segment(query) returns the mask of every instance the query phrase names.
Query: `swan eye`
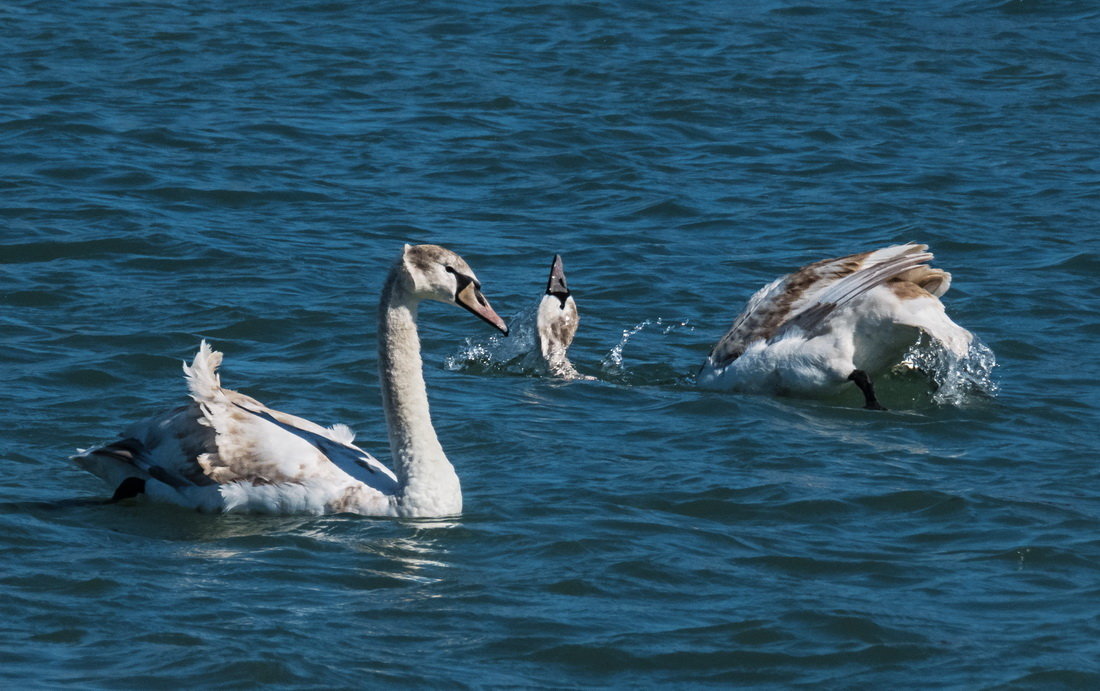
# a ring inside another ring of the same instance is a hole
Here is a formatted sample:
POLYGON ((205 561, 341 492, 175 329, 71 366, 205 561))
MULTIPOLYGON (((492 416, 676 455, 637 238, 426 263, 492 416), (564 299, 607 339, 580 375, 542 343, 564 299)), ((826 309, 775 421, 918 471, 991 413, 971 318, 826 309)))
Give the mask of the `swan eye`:
POLYGON ((452 266, 448 265, 445 265, 445 270, 450 273, 453 274, 457 275, 457 273, 452 266))

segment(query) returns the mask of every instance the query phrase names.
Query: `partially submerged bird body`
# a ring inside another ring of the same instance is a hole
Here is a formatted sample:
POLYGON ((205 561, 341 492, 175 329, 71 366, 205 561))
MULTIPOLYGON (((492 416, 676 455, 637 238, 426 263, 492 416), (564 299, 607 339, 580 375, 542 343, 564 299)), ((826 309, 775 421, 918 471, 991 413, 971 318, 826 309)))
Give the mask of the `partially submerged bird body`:
POLYGON ((949 319, 939 298, 949 289, 951 275, 926 264, 932 257, 923 245, 908 244, 817 262, 778 279, 756 292, 726 335, 715 346, 698 374, 698 383, 705 388, 809 396, 831 396, 854 384, 862 391, 868 408, 881 408, 874 393, 872 378, 898 363, 923 332, 960 358, 966 355, 973 335, 949 319))
POLYGON ((567 357, 567 351, 573 340, 579 324, 579 317, 576 303, 567 286, 561 256, 556 254, 551 268, 546 291, 540 301, 537 309, 535 334, 539 352, 549 371, 552 375, 570 379, 582 377, 567 357))
POLYGON ((379 359, 384 404, 394 471, 354 444, 352 431, 342 424, 328 428, 267 407, 249 396, 222 387, 217 371, 223 357, 204 341, 190 366, 183 367, 193 402, 129 427, 118 441, 74 456, 74 461, 116 488, 114 500, 143 493, 152 499, 205 510, 280 513, 350 513, 398 516, 443 516, 462 512, 461 485, 435 434, 429 412, 416 325, 417 310, 421 300, 434 299, 463 307, 507 334, 507 328, 485 300, 473 272, 457 254, 435 245, 407 246, 387 278, 379 310, 379 359))
POLYGON ((326 428, 299 417, 272 410, 249 396, 221 387, 216 371, 222 356, 204 341, 190 366, 184 367, 193 402, 126 428, 120 440, 74 457, 75 461, 113 487, 120 487, 129 477, 144 482, 140 490, 151 499, 209 511, 230 510, 281 513, 323 513, 344 511, 378 515, 393 513, 392 499, 399 484, 396 475, 366 452, 352 444, 353 436, 345 426, 326 428))

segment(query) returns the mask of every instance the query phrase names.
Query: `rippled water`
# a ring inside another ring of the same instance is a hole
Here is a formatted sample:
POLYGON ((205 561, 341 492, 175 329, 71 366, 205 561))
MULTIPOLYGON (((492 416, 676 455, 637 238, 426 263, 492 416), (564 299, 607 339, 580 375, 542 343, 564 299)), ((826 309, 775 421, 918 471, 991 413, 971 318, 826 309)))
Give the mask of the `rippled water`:
POLYGON ((1100 682, 1100 539, 1096 340, 1100 333, 1099 13, 1092 3, 1015 0, 856 3, 249 3, 198 3, 6 3, 0 6, 0 416, 0 677, 7 686, 166 688, 276 684, 304 687, 725 684, 880 688, 884 685, 1094 687, 1100 682), (463 356, 489 329, 460 311, 432 305, 422 312, 426 371, 438 432, 464 482, 466 514, 448 521, 202 515, 142 503, 102 506, 107 489, 65 461, 75 448, 108 439, 131 420, 182 400, 179 364, 205 336, 226 353, 224 381, 278 408, 352 426, 366 447, 386 456, 377 389, 374 308, 383 274, 404 241, 445 243, 469 259, 501 314, 521 313, 538 298, 552 254, 562 252, 582 316, 571 359, 594 380, 563 383, 463 356), (889 413, 860 410, 858 394, 825 403, 699 392, 690 377, 753 290, 803 262, 908 240, 927 242, 954 278, 947 309, 996 355, 996 395, 943 396, 902 371, 880 391, 889 413))

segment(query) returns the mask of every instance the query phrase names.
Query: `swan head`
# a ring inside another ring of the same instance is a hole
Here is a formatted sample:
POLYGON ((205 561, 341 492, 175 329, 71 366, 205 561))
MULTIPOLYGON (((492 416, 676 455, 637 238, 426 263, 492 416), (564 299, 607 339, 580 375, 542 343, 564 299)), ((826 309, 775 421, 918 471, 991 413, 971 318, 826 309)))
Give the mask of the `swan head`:
POLYGON ((561 309, 565 309, 566 303, 571 294, 567 286, 561 256, 556 254, 552 263, 546 291, 546 295, 552 296, 556 298, 560 301, 561 309))
POLYGON ((435 245, 411 245, 405 244, 400 266, 402 270, 402 285, 407 293, 419 299, 430 299, 462 307, 507 335, 508 327, 493 309, 480 290, 481 286, 472 269, 459 255, 448 249, 435 245))

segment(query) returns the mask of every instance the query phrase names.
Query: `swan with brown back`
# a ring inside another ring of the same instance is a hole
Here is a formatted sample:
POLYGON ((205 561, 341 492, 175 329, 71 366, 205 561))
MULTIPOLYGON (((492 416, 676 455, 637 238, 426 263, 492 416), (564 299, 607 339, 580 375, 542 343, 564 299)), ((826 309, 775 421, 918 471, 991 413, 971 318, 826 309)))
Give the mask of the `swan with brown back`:
POLYGON ((866 409, 884 409, 876 394, 873 379, 901 361, 906 351, 924 334, 957 357, 965 357, 974 336, 949 318, 940 299, 951 285, 950 273, 927 265, 933 256, 924 245, 910 243, 812 263, 781 277, 756 292, 723 338, 714 346, 696 379, 703 388, 807 396, 829 396, 855 384, 863 395, 866 409))

